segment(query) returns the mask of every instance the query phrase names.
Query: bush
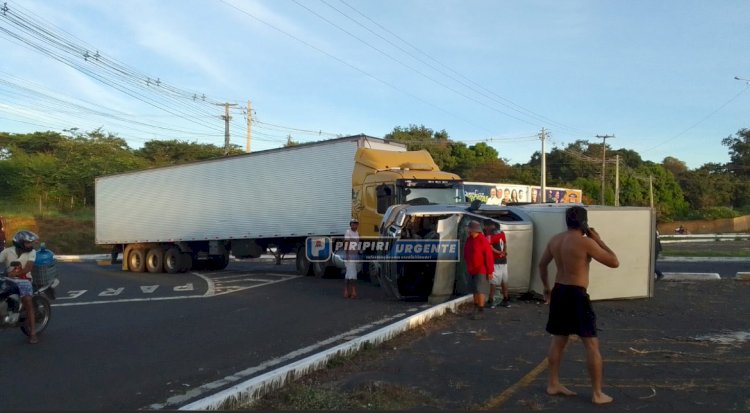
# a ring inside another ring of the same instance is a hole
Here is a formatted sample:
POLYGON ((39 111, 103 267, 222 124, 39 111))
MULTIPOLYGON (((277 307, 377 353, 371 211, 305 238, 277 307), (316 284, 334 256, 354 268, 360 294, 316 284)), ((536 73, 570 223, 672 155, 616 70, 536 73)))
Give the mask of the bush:
POLYGON ((678 217, 678 220, 711 220, 733 218, 740 216, 742 214, 732 208, 724 207, 709 207, 698 210, 687 211, 684 215, 678 217))

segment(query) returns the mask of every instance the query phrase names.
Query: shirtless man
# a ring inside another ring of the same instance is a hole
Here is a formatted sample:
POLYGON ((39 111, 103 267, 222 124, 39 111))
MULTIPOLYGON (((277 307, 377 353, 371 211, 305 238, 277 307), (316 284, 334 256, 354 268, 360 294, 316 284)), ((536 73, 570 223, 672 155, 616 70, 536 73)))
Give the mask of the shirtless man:
POLYGON ((574 334, 580 337, 586 350, 587 366, 591 381, 593 393, 592 402, 596 404, 604 404, 614 401, 611 397, 602 392, 602 363, 596 329, 596 318, 586 289, 589 283, 589 264, 592 258, 611 269, 620 266, 617 256, 601 239, 597 232, 587 224, 587 212, 583 207, 575 206, 566 209, 566 219, 567 231, 555 235, 549 242, 539 262, 540 275, 544 288, 545 303, 550 305, 549 317, 546 329, 553 337, 548 354, 549 374, 546 392, 551 395, 576 395, 559 382, 559 371, 563 353, 568 342, 569 335, 574 334), (557 270, 554 287, 550 289, 548 279, 548 265, 554 259, 557 270))

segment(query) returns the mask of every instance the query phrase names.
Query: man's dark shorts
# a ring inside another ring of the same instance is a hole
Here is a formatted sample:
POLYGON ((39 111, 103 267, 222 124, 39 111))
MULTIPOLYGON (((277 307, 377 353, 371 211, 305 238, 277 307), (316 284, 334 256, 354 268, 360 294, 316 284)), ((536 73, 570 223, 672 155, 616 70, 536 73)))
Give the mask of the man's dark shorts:
POLYGON ((546 331, 554 335, 568 336, 572 334, 581 337, 596 337, 596 316, 593 310, 589 296, 584 287, 556 283, 551 293, 549 316, 546 331))
POLYGON ((489 280, 487 280, 487 275, 481 274, 471 275, 473 291, 474 294, 479 294, 488 295, 490 288, 489 280))

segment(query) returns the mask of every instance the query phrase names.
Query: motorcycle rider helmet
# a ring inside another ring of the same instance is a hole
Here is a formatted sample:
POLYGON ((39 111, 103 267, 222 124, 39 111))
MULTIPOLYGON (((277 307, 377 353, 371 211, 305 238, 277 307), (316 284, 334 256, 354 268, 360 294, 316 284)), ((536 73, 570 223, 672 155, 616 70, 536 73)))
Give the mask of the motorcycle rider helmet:
POLYGON ((14 236, 12 240, 13 245, 21 252, 30 252, 33 248, 33 246, 29 247, 26 246, 26 243, 32 243, 40 239, 33 231, 22 230, 17 232, 14 236))

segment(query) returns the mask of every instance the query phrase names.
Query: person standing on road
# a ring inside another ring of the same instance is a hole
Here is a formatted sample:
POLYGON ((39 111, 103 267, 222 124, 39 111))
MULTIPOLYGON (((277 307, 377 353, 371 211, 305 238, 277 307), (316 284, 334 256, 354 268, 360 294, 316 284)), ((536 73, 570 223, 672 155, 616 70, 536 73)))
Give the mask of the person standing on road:
POLYGON ((354 218, 350 220, 350 227, 345 233, 345 241, 352 243, 347 245, 346 256, 347 260, 345 264, 346 271, 345 274, 345 281, 344 298, 356 298, 357 294, 356 290, 357 270, 358 248, 354 249, 351 246, 356 246, 359 242, 358 226, 359 222, 354 218))
POLYGON ((510 307, 508 287, 507 243, 506 236, 502 230, 498 230, 498 224, 489 218, 485 223, 485 235, 489 243, 493 253, 494 267, 493 277, 490 281, 488 305, 492 308, 496 308, 495 297, 496 287, 500 285, 503 298, 500 305, 507 308, 510 307))
POLYGON ((589 264, 592 258, 609 268, 616 268, 620 265, 617 256, 602 240, 594 228, 588 228, 587 219, 587 212, 583 207, 573 206, 566 210, 566 220, 567 230, 552 237, 546 247, 539 263, 540 277, 544 287, 544 299, 549 305, 549 315, 546 331, 553 335, 552 341, 548 352, 549 374, 546 392, 550 395, 573 395, 577 394, 559 383, 559 371, 563 354, 571 334, 578 335, 581 339, 586 350, 587 366, 593 389, 592 403, 601 404, 612 402, 613 398, 602 392, 602 362, 596 328, 596 317, 586 290, 589 283, 589 264), (550 289, 548 281, 548 265, 554 259, 557 270, 554 287, 550 289))
POLYGON ((483 236, 479 221, 471 221, 468 226, 469 234, 464 247, 464 257, 467 268, 467 273, 471 278, 473 286, 473 292, 475 308, 475 312, 472 316, 473 319, 479 319, 483 318, 484 305, 486 301, 485 297, 489 292, 489 282, 493 278, 494 266, 494 261, 491 247, 485 236, 483 236))
POLYGON ((29 334, 29 343, 34 344, 38 343, 35 326, 35 315, 33 301, 32 271, 36 257, 36 253, 33 243, 39 240, 37 235, 30 231, 23 230, 16 233, 13 238, 13 247, 5 249, 0 253, 0 265, 4 265, 8 277, 17 285, 22 304, 26 311, 27 323, 29 334), (21 265, 13 266, 12 263, 18 263, 21 265))

